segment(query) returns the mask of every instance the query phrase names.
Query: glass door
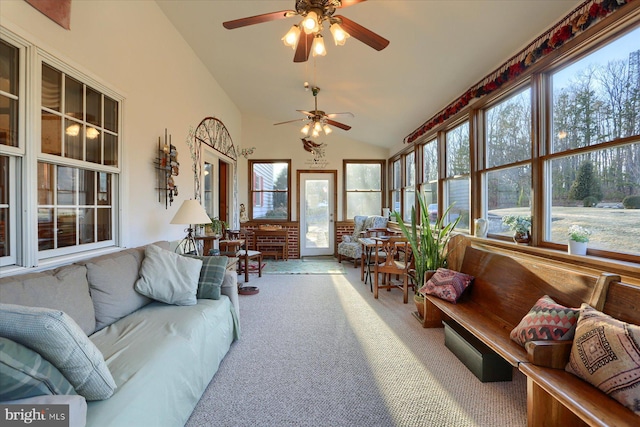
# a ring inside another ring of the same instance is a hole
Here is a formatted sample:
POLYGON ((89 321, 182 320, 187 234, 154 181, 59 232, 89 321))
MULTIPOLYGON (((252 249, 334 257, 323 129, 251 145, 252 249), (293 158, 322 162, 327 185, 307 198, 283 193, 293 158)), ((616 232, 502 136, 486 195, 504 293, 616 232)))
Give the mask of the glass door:
POLYGON ((334 213, 335 185, 333 173, 300 173, 300 221, 301 233, 300 252, 301 256, 310 256, 333 255, 334 251, 334 213))

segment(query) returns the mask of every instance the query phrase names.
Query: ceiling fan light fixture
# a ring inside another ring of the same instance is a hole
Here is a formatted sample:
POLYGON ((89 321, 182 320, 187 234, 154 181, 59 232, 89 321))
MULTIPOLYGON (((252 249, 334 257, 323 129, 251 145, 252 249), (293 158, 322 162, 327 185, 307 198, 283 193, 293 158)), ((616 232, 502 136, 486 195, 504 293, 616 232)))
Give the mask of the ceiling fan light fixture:
POLYGON ((331 127, 326 124, 323 125, 323 130, 325 134, 325 135, 329 135, 332 131, 331 127))
POLYGON ((333 23, 330 27, 330 31, 333 37, 336 46, 340 45, 341 46, 345 44, 347 38, 351 37, 350 36, 337 22, 333 23))
POLYGON ((317 34, 314 38, 313 42, 312 47, 313 56, 325 56, 327 54, 324 42, 323 37, 321 34, 317 34))
POLYGON ((318 131, 314 129, 312 133, 312 137, 317 138, 319 136, 319 132, 318 131))
POLYGON ((305 134, 303 135, 308 135, 309 133, 310 128, 310 124, 308 123, 306 124, 305 124, 301 130, 301 133, 305 134))
POLYGON ((86 131, 86 135, 88 139, 96 139, 100 134, 100 132, 96 129, 92 127, 88 127, 86 131))
POLYGON ((316 121, 314 125, 314 132, 318 132, 318 133, 323 130, 322 126, 320 122, 316 121))
POLYGON ((301 31, 299 26, 297 25, 293 25, 283 38, 281 39, 286 47, 287 46, 288 46, 295 50, 301 31))
POLYGON ((306 34, 317 33, 320 29, 318 13, 312 10, 307 13, 302 22, 302 26, 306 34))

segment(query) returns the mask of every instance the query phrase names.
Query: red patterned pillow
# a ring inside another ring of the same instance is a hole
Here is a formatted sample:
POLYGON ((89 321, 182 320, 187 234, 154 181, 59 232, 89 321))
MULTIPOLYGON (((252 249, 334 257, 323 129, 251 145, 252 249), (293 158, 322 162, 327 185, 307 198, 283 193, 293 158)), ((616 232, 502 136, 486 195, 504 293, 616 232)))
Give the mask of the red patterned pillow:
POLYGON ((464 291, 469 285, 474 278, 475 277, 469 275, 444 268, 438 268, 435 273, 419 291, 424 294, 428 294, 433 295, 450 302, 456 303, 464 291))
POLYGON ((582 304, 569 361, 565 370, 576 375, 593 385, 640 416, 640 326, 623 322, 598 311, 587 304, 582 304))
POLYGON ((579 314, 579 309, 566 307, 556 303, 556 302, 546 294, 536 302, 529 312, 511 332, 510 336, 512 340, 523 346, 529 341, 540 340, 571 340, 575 332, 575 328, 579 314))

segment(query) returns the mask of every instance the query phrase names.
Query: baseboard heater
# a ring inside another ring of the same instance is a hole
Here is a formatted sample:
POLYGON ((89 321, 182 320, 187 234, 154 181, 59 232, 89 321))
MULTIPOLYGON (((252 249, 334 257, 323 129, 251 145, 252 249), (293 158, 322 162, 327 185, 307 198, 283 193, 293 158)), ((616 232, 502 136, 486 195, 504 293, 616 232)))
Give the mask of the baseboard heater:
POLYGON ((454 321, 450 320, 444 321, 445 346, 482 382, 512 381, 513 367, 501 357, 478 339, 454 321))

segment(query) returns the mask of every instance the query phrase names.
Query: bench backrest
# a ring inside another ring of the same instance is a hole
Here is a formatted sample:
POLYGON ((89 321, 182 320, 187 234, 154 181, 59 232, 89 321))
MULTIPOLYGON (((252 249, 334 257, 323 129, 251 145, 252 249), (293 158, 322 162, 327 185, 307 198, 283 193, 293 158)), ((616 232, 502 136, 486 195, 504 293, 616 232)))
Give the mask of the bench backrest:
POLYGON ((640 325, 640 287, 616 281, 610 283, 606 292, 606 298, 602 311, 619 320, 637 325, 640 325))
MULTIPOLYGON (((492 312, 513 326, 517 325, 538 299, 544 295, 548 295, 560 304, 579 308, 582 302, 590 302, 598 276, 573 271, 564 266, 538 257, 516 254, 505 255, 466 246, 463 260, 460 271, 475 277, 474 281, 463 298, 472 300, 488 312, 492 312)), ((619 294, 618 287, 612 286, 609 293, 619 294)))

